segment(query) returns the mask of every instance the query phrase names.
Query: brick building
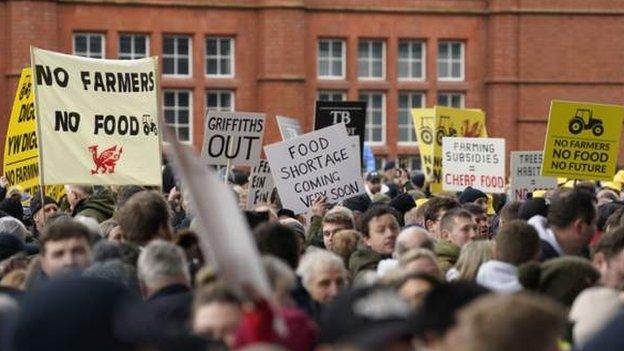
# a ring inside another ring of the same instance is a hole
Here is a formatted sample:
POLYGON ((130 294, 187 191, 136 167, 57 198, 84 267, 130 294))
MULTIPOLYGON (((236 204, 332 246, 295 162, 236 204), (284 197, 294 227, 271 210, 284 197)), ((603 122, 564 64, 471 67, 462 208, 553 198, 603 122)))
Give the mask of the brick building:
POLYGON ((361 99, 368 102, 367 138, 379 160, 399 158, 403 163, 416 166, 417 149, 408 112, 409 108, 436 104, 482 108, 487 112, 489 135, 506 138, 508 150, 529 150, 542 148, 550 99, 562 99, 622 104, 624 90, 624 0, 182 0, 78 0, 34 1, 0 0, 0 110, 2 118, 0 134, 4 135, 19 71, 29 64, 29 45, 91 57, 130 58, 159 55, 161 64, 164 113, 167 122, 176 126, 179 138, 201 147, 205 108, 216 108, 266 112, 270 116, 266 139, 268 143, 279 140, 279 136, 273 116, 277 114, 299 118, 306 130, 311 129, 315 99, 361 99))

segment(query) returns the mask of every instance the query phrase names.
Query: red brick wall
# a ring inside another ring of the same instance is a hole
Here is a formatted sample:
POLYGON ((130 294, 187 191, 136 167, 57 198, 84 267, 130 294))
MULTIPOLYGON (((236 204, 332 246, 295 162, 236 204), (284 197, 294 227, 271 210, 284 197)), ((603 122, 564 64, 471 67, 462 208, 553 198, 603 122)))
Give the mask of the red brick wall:
POLYGON ((314 103, 318 90, 344 90, 350 99, 357 99, 360 90, 373 90, 386 92, 386 145, 374 148, 376 153, 393 158, 397 155, 417 153, 415 146, 397 146, 397 94, 404 90, 425 92, 428 107, 435 104, 438 91, 460 91, 466 94, 466 107, 484 108, 488 116, 489 135, 507 138, 508 150, 539 149, 542 145, 550 99, 582 100, 621 104, 624 88, 624 1, 602 0, 415 0, 230 0, 227 6, 216 0, 136 0, 133 5, 74 0, 54 1, 7 1, 0 2, 0 85, 0 97, 0 135, 4 135, 19 70, 29 64, 29 45, 71 53, 73 32, 92 31, 106 34, 106 54, 110 59, 117 56, 118 32, 141 32, 150 34, 151 55, 161 55, 163 33, 191 34, 193 45, 193 76, 181 79, 163 78, 163 88, 193 89, 193 140, 196 147, 201 146, 206 89, 234 89, 236 110, 267 112, 269 119, 266 141, 273 142, 280 138, 272 116, 280 114, 299 118, 307 131, 312 127, 314 103), (235 77, 231 79, 205 78, 204 73, 204 38, 208 35, 226 35, 235 37, 235 77), (317 81, 316 64, 317 40, 322 37, 339 37, 347 41, 347 73, 344 81, 317 81), (422 82, 398 82, 396 66, 398 39, 423 39, 426 43, 426 79, 422 82), (437 41, 458 38, 466 43, 466 78, 463 83, 437 82, 437 41), (386 43, 386 80, 381 82, 357 81, 357 44, 359 38, 383 39, 386 43))

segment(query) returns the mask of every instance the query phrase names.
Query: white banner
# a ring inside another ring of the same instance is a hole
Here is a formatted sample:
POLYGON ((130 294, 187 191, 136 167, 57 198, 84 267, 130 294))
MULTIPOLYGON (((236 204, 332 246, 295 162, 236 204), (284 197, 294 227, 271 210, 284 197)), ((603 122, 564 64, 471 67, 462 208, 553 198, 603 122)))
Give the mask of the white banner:
POLYGON ((543 151, 517 151, 511 153, 511 162, 510 170, 511 184, 510 189, 513 201, 526 200, 528 194, 536 190, 550 190, 557 187, 557 179, 553 177, 540 176, 543 157, 543 151))
POLYGON ((500 138, 465 138, 443 137, 443 155, 442 162, 443 174, 442 183, 444 191, 462 191, 469 186, 488 193, 505 193, 505 140, 500 138))
POLYGON ((297 119, 278 115, 276 118, 279 130, 283 140, 287 140, 302 135, 302 130, 299 122, 297 119))
POLYGON ((335 203, 347 198, 360 194, 365 193, 359 162, 359 145, 348 139, 348 135, 344 124, 337 124, 301 136, 268 146, 264 148, 279 195, 284 208, 290 209, 299 214, 307 211, 318 196, 326 196, 329 203, 335 203))
POLYGON ((261 151, 265 126, 265 115, 260 113, 233 112, 211 111, 207 112, 205 122, 204 137, 204 141, 202 149, 202 158, 210 165, 227 165, 229 160, 231 165, 239 165, 252 166, 256 165, 259 159, 261 151))
POLYGON ((269 164, 266 160, 260 159, 258 164, 253 167, 250 177, 246 209, 252 210, 259 205, 268 204, 270 201, 270 196, 274 188, 275 188, 269 164))
POLYGON ((46 185, 61 184, 91 184, 114 185, 134 184, 143 185, 161 185, 161 160, 158 111, 157 58, 148 58, 137 60, 104 60, 84 58, 33 48, 31 50, 38 131, 42 183, 46 185))

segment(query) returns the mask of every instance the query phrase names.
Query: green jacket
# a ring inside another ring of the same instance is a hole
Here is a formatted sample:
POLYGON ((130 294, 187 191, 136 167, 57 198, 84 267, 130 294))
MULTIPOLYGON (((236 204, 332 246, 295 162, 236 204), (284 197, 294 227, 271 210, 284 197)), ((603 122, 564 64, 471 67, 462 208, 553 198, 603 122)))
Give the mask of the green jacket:
POLYGON ((444 274, 453 267, 456 263, 459 257, 460 251, 460 247, 448 241, 439 239, 436 243, 434 247, 434 251, 437 257, 438 264, 443 273, 444 274))
POLYGON ((312 216, 310 222, 310 226, 307 233, 306 238, 306 247, 313 246, 321 248, 325 248, 323 240, 322 227, 322 222, 323 218, 318 216, 312 216))
POLYGON ((371 270, 375 271, 379 262, 383 259, 388 258, 385 256, 373 251, 362 243, 359 243, 357 249, 351 256, 349 260, 349 270, 354 282, 357 276, 357 275, 363 272, 371 270))
POLYGON ((115 198, 113 193, 108 190, 103 190, 94 194, 78 203, 72 214, 73 218, 78 215, 93 218, 100 223, 112 217, 115 207, 115 198))

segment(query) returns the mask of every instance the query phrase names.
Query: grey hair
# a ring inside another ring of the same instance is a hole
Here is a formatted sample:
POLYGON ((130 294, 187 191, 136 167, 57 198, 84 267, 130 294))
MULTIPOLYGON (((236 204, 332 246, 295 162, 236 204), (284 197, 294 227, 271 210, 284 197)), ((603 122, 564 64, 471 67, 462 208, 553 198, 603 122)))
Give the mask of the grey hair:
POLYGON ((74 216, 74 220, 84 225, 88 228, 92 238, 92 240, 97 237, 101 238, 102 237, 103 237, 101 229, 99 224, 95 218, 81 215, 74 216))
POLYGON ((271 287, 275 290, 281 282, 284 289, 291 290, 295 287, 296 283, 296 277, 293 271, 285 262, 274 256, 268 255, 262 257, 262 262, 268 277, 271 287))
POLYGON ((188 266, 184 251, 179 247, 163 240, 152 240, 143 250, 139 256, 137 267, 138 275, 139 280, 149 286, 162 280, 167 278, 184 277, 190 283, 190 274, 188 270, 188 266))
POLYGON ((298 266, 296 272, 302 279, 303 286, 307 289, 309 288, 309 284, 316 273, 323 269, 337 269, 343 272, 344 277, 347 278, 347 271, 341 257, 329 251, 321 249, 317 249, 308 252, 302 256, 298 266))
POLYGON ((399 258, 411 249, 414 249, 404 245, 404 238, 411 233, 415 233, 419 234, 424 235, 425 239, 423 241, 420 245, 420 249, 421 248, 433 251, 434 249, 434 244, 430 237, 430 233, 425 229, 421 227, 416 226, 412 226, 404 229, 398 235, 396 240, 395 249, 393 253, 394 258, 400 259, 399 258))
POLYGON ((15 218, 10 216, 0 218, 0 232, 5 232, 13 235, 17 237, 21 240, 24 241, 26 237, 30 234, 27 229, 22 222, 15 218))
POLYGON ((93 194, 93 186, 70 184, 65 186, 67 192, 73 191, 79 193, 85 197, 90 195, 93 194))

